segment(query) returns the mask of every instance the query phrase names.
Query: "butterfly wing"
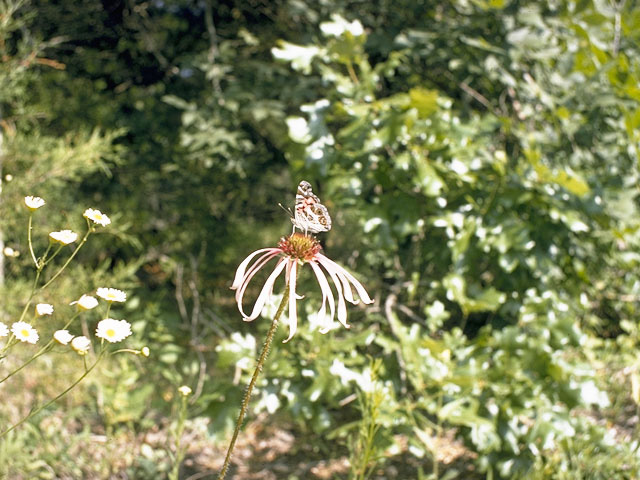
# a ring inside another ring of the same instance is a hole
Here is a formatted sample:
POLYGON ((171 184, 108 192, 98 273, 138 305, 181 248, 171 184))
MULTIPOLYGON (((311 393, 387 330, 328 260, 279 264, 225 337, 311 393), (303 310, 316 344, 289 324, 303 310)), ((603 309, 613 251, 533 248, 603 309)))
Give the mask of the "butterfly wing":
POLYGON ((331 219, 327 208, 321 204, 319 199, 312 191, 311 185, 303 179, 298 186, 294 216, 291 220, 295 227, 305 232, 317 233, 327 231, 331 229, 331 219))
POLYGON ((309 207, 310 212, 313 217, 313 221, 310 230, 312 233, 316 233, 325 231, 329 231, 331 228, 331 219, 327 208, 323 204, 317 203, 309 207))

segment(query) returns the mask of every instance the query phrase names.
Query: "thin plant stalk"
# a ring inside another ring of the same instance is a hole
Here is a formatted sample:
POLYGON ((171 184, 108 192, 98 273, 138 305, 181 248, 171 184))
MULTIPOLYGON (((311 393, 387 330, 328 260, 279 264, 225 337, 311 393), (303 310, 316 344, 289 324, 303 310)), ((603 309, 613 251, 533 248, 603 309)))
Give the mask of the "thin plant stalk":
POLYGON ((44 290, 48 286, 62 273, 72 260, 87 240, 89 235, 93 231, 93 227, 89 223, 87 219, 88 229, 86 233, 76 248, 67 260, 59 270, 54 275, 48 282, 41 287, 41 290, 44 290))
MULTIPOLYGON (((55 340, 51 339, 50 341, 37 352, 28 360, 20 366, 5 376, 4 378, 0 379, 0 384, 2 383, 20 371, 40 356, 48 351, 53 344, 55 340)), ((62 329, 68 328, 69 326, 78 315, 77 312, 64 326, 62 329)))
MULTIPOLYGON (((32 301, 37 289, 37 284, 42 270, 39 267, 36 271, 36 274, 32 288, 26 303, 20 316, 18 321, 23 321, 31 305, 32 301)), ((0 358, 3 358, 5 353, 13 346, 19 342, 15 341, 14 343, 15 338, 12 333, 5 345, 0 352, 0 358)), ((0 382, 0 383, 8 378, 8 376, 0 382)))
POLYGON ((51 257, 47 259, 44 257, 42 261, 43 265, 41 266, 43 267, 48 263, 50 262, 61 252, 65 245, 60 244, 55 251, 51 257))
POLYGON ((289 297, 289 288, 288 284, 285 288, 284 294, 276 313, 273 319, 255 369, 252 377, 249 383, 242 402, 240 411, 232 437, 227 452, 223 466, 218 476, 218 480, 223 480, 225 477, 230 464, 231 456, 246 414, 252 392, 269 352, 272 341, 278 325, 279 320, 287 304, 289 297))
POLYGON ((89 367, 86 366, 86 358, 85 361, 85 372, 74 382, 67 388, 53 399, 32 411, 18 422, 7 429, 0 433, 0 439, 4 436, 47 407, 53 404, 65 395, 82 381, 98 364, 104 355, 106 349, 103 349, 94 363, 89 367))
POLYGON ((23 321, 28 310, 30 306, 37 289, 37 283, 40 277, 41 271, 41 269, 37 269, 33 285, 30 293, 26 303, 24 307, 20 317, 19 316, 19 321, 23 321))
POLYGON ((28 244, 30 253, 33 261, 36 268, 38 268, 38 261, 36 258, 33 247, 32 240, 32 222, 33 214, 31 211, 29 216, 28 223, 28 244))
POLYGON ((169 476, 169 480, 179 480, 179 475, 180 467, 185 455, 185 447, 181 441, 187 416, 187 395, 181 394, 181 401, 177 427, 176 428, 176 442, 175 446, 176 450, 172 470, 169 476))
POLYGON ((19 372, 40 356, 47 352, 52 345, 54 340, 51 340, 28 360, 20 366, 15 369, 8 374, 0 380, 0 384, 4 382, 19 372))
MULTIPOLYGON (((33 215, 29 215, 28 236, 28 242, 30 251, 36 267, 36 273, 30 294, 19 319, 19 321, 23 321, 38 288, 38 283, 42 271, 47 263, 53 259, 61 249, 60 247, 52 257, 47 260, 48 253, 51 248, 51 242, 43 256, 39 261, 36 259, 31 238, 32 223, 31 225, 33 215)), ((84 244, 94 229, 87 219, 88 230, 74 251, 64 264, 51 279, 39 288, 39 290, 43 290, 47 287, 62 273, 84 244)))

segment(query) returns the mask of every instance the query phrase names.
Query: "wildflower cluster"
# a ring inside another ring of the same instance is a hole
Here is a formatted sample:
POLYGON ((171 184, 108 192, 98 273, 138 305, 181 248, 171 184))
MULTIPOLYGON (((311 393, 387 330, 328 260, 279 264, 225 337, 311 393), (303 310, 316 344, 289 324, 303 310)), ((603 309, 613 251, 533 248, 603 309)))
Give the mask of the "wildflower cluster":
MULTIPOLYGON (((131 335, 131 325, 125 320, 117 320, 110 318, 104 318, 98 322, 95 332, 96 337, 111 343, 116 343, 121 341, 131 335)), ((53 338, 58 344, 66 346, 70 344, 71 348, 80 355, 85 355, 89 352, 91 345, 90 339, 85 336, 73 336, 66 328, 55 331, 53 338)), ((84 294, 79 300, 70 303, 77 307, 78 312, 90 310, 98 306, 98 301, 94 296, 84 294)), ((122 302, 126 297, 125 292, 111 288, 98 288, 96 295, 111 303, 113 295, 122 300, 116 300, 122 302), (105 295, 104 292, 109 292, 111 295, 105 295)))
MULTIPOLYGON (((56 321, 55 317, 61 315, 59 309, 48 303, 37 303, 32 307, 34 301, 55 279, 59 277, 97 226, 106 227, 111 223, 110 217, 95 209, 86 209, 83 215, 87 222, 87 231, 78 243, 79 234, 71 230, 65 229, 49 233, 49 248, 40 256, 36 256, 31 237, 33 214, 47 203, 40 197, 29 196, 24 198, 25 205, 29 211, 28 240, 29 251, 36 271, 32 289, 20 317, 9 326, 0 321, 0 337, 8 337, 0 348, 0 360, 8 355, 11 349, 21 343, 36 345, 40 340, 40 335, 36 329, 37 323, 48 316, 47 323, 56 321), (40 281, 45 268, 52 265, 52 261, 66 246, 77 242, 75 248, 61 267, 45 282, 40 281), (33 311, 33 319, 29 320, 26 314, 33 311)), ((69 311, 64 326, 54 332, 48 342, 16 369, 0 379, 0 383, 4 382, 40 356, 57 346, 67 347, 84 357, 92 351, 92 340, 85 335, 74 335, 72 323, 81 314, 92 310, 99 306, 99 298, 106 302, 106 312, 95 326, 95 336, 100 342, 101 346, 94 363, 89 366, 84 359, 85 372, 68 388, 48 403, 31 411, 28 415, 19 422, 0 433, 1 437, 59 398, 80 382, 99 362, 108 353, 106 345, 123 341, 132 334, 131 325, 125 320, 119 320, 109 317, 112 304, 126 302, 126 293, 118 289, 101 287, 96 290, 95 295, 85 294, 71 304, 76 312, 69 311)), ((149 349, 145 347, 140 350, 123 349, 111 353, 126 352, 149 357, 149 349)), ((67 313, 62 307, 62 315, 67 313)))

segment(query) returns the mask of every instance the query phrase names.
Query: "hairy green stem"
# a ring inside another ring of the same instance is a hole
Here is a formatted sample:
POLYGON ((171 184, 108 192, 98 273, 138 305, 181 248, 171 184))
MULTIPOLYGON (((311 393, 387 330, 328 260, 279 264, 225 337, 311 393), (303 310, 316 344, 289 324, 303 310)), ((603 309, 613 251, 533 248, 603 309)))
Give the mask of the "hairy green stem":
POLYGON ((249 383, 242 402, 240 411, 232 437, 227 452, 223 466, 218 476, 218 480, 224 480, 229 466, 232 453, 248 407, 252 391, 256 383, 258 376, 262 369, 269 352, 272 341, 280 318, 287 304, 289 297, 289 286, 287 285, 281 302, 278 308, 266 337, 265 342, 252 377, 249 383))

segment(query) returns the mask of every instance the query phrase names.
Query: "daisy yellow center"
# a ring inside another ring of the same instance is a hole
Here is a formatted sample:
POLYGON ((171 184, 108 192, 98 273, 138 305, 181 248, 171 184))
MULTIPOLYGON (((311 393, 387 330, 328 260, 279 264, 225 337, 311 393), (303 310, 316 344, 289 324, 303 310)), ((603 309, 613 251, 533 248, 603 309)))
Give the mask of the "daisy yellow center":
POLYGON ((116 336, 115 335, 115 331, 113 329, 109 329, 106 331, 106 335, 110 337, 116 336))
POLYGON ((313 258, 321 249, 319 242, 313 237, 297 232, 288 237, 283 237, 280 241, 279 246, 286 255, 304 262, 312 260, 313 258))
POLYGON ((25 337, 29 336, 29 331, 25 329, 22 329, 20 333, 21 333, 21 335, 25 337))

